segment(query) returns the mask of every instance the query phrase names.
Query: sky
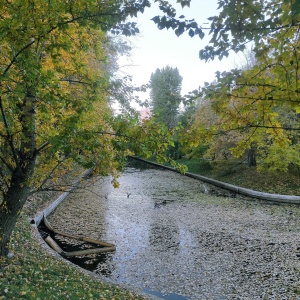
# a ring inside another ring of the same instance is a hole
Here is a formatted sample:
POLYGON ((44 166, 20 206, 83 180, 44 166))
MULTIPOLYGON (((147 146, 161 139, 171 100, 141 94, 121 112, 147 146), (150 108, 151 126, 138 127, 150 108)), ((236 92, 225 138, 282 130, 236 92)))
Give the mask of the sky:
MULTIPOLYGON (((180 74, 183 78, 182 85, 182 95, 186 94, 190 91, 194 90, 203 85, 205 81, 210 82, 214 80, 216 71, 223 71, 228 70, 234 67, 235 58, 230 57, 221 61, 217 59, 207 62, 199 60, 199 51, 207 45, 209 38, 202 40, 197 36, 190 38, 187 33, 177 37, 172 29, 159 30, 151 18, 157 15, 161 15, 160 10, 153 4, 151 8, 145 10, 144 14, 140 14, 136 20, 140 33, 138 36, 129 38, 133 48, 129 61, 123 58, 118 61, 123 74, 127 74, 132 76, 134 84, 138 86, 148 83, 152 72, 153 74, 157 68, 161 69, 167 65, 178 68, 180 74)), ((176 8, 177 12, 177 16, 184 15, 189 19, 195 19, 200 24, 208 23, 207 18, 218 14, 217 7, 217 0, 192 0, 190 8, 181 9, 181 6, 176 4, 175 0, 170 1, 176 8)))

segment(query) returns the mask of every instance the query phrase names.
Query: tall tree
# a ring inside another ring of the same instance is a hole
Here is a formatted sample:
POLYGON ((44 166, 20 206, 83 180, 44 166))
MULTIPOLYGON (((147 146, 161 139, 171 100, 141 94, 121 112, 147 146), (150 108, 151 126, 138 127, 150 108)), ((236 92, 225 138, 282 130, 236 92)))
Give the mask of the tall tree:
MULTIPOLYGON (((0 202, 0 255, 7 255, 9 241, 13 228, 25 202, 34 190, 44 188, 44 183, 50 178, 67 169, 72 160, 89 167, 102 139, 99 136, 92 140, 87 126, 81 125, 87 114, 92 114, 96 105, 107 112, 105 94, 100 92, 108 83, 100 63, 105 60, 105 53, 100 49, 105 36, 102 31, 89 26, 82 27, 74 21, 79 7, 71 3, 31 1, 2 1, 1 6, 1 17, 0 25, 2 36, 1 46, 0 105, 1 115, 0 119, 1 143, 0 157, 1 161, 0 171, 2 196, 0 202), (64 13, 69 9, 73 10, 73 15, 64 13), (90 156, 89 161, 84 158, 90 156)), ((108 130, 109 126, 105 121, 105 113, 102 113, 102 120, 97 124, 93 124, 99 131, 108 130)))
POLYGON ((182 79, 177 68, 173 68, 169 66, 167 66, 161 69, 157 69, 154 73, 151 74, 150 83, 150 95, 152 107, 155 117, 155 119, 157 122, 166 124, 168 128, 173 128, 177 123, 177 119, 179 110, 179 106, 181 102, 181 89, 182 79))

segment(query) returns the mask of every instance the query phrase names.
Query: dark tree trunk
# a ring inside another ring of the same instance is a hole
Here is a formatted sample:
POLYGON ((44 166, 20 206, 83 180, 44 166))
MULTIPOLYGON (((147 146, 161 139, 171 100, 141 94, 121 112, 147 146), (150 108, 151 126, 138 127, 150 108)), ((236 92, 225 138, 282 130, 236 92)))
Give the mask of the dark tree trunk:
POLYGON ((29 185, 34 171, 36 156, 36 128, 35 124, 36 118, 35 104, 36 100, 29 91, 27 95, 24 99, 22 110, 22 114, 20 116, 20 122, 22 126, 22 135, 20 139, 20 145, 18 149, 15 148, 11 134, 9 136, 11 139, 11 150, 13 154, 14 164, 10 166, 11 177, 7 186, 3 191, 3 196, 2 203, 0 203, 0 256, 6 256, 9 251, 9 244, 13 230, 16 224, 17 220, 28 197, 31 189, 29 185))
POLYGON ((8 191, 4 194, 3 201, 0 206, 0 256, 7 256, 9 251, 9 247, 10 239, 18 218, 25 203, 29 195, 29 187, 22 187, 22 180, 24 185, 26 183, 22 178, 18 178, 14 183, 8 191))
POLYGON ((255 147, 251 147, 248 151, 248 166, 255 166, 257 165, 256 158, 256 149, 255 147))

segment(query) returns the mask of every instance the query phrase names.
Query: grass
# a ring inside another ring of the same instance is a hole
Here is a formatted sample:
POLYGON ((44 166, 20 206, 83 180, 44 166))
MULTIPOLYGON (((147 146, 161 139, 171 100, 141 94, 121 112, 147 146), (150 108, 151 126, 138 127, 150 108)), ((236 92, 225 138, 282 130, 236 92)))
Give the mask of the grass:
POLYGON ((289 172, 270 172, 266 171, 258 172, 255 167, 250 167, 246 164, 235 161, 224 161, 212 162, 201 159, 183 159, 177 161, 188 166, 188 172, 189 172, 213 178, 222 181, 243 187, 259 191, 270 193, 292 195, 300 195, 300 170, 295 167, 290 168, 289 172))
POLYGON ((27 300, 47 299, 52 300, 57 299, 61 300, 70 299, 78 300, 119 299, 129 299, 146 299, 132 292, 113 285, 105 284, 98 279, 83 273, 76 267, 56 258, 44 250, 38 242, 32 236, 31 228, 29 222, 29 216, 33 216, 37 210, 45 206, 51 200, 49 195, 41 194, 39 198, 28 202, 21 215, 14 230, 10 246, 10 251, 15 255, 11 258, 6 258, 0 257, 0 300, 29 299, 27 300))

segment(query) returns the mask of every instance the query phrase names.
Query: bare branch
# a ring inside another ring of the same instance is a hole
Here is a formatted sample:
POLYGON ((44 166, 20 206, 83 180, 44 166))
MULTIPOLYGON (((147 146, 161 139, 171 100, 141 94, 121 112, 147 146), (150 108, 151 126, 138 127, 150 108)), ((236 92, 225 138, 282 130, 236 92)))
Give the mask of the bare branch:
POLYGON ((46 142, 43 144, 34 151, 37 153, 39 153, 40 152, 50 144, 49 142, 46 142))

